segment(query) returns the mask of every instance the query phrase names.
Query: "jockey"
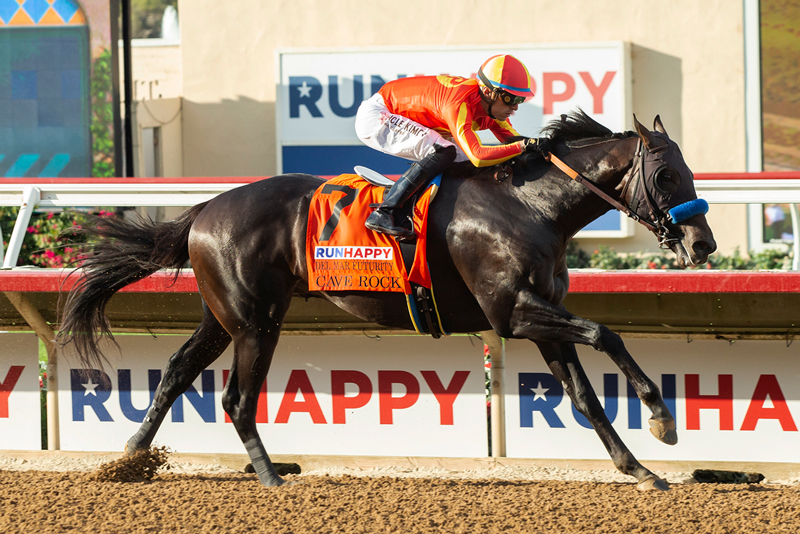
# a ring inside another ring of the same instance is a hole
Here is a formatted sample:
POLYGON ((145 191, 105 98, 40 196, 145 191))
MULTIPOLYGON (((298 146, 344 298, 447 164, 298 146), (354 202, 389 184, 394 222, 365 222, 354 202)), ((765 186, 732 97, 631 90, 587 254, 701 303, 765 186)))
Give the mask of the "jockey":
POLYGON ((533 96, 531 78, 525 66, 512 55, 496 55, 485 61, 478 71, 477 80, 443 75, 402 78, 388 82, 372 97, 361 104, 356 115, 355 127, 358 137, 367 145, 382 152, 415 161, 385 195, 382 204, 367 218, 366 225, 369 229, 393 236, 410 237, 415 232, 395 222, 394 212, 430 179, 444 171, 454 162, 470 160, 477 168, 496 165, 527 151, 542 153, 548 151, 548 138, 527 138, 511 142, 521 137, 514 129, 508 119, 526 99, 533 96), (503 145, 483 145, 476 134, 477 130, 490 130, 503 145))

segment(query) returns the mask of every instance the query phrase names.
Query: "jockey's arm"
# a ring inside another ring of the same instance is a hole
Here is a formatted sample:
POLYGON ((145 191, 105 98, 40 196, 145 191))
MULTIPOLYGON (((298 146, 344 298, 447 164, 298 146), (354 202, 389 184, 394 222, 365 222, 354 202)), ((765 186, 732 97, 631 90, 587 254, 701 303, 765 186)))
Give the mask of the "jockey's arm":
MULTIPOLYGON (((466 103, 461 103, 448 119, 455 142, 459 145, 472 163, 477 167, 487 167, 502 163, 523 152, 522 142, 491 146, 483 145, 473 128, 473 116, 466 103)), ((506 122, 507 129, 501 127, 497 128, 509 132, 508 138, 518 135, 506 122)), ((500 139, 496 130, 492 128, 493 133, 500 139)))

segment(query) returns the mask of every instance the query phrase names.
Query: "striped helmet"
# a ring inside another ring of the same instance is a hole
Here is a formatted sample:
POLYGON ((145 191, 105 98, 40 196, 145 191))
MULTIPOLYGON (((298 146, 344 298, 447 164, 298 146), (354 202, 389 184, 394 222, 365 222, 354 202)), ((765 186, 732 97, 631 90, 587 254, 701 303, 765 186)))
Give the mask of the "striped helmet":
POLYGON ((527 97, 534 97, 530 75, 524 64, 512 55, 494 55, 483 63, 478 71, 478 80, 480 84, 494 91, 503 91, 516 96, 527 97))

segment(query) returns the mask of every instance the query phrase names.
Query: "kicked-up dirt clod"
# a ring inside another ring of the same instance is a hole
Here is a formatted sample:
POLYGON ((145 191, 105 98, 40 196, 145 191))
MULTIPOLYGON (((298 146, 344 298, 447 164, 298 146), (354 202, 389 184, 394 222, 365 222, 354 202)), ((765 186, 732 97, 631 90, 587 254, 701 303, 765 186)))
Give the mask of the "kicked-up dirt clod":
POLYGON ((97 470, 87 475, 87 480, 102 482, 141 482, 154 479, 159 469, 168 469, 168 462, 170 451, 167 447, 150 447, 101 465, 97 470))

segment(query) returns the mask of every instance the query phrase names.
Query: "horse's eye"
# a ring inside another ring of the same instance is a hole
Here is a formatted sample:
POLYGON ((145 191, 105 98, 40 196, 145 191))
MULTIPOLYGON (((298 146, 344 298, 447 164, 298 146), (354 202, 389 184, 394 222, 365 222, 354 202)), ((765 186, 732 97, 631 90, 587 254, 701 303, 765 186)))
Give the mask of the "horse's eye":
POLYGON ((681 180, 680 174, 673 168, 668 166, 664 166, 656 170, 654 178, 654 184, 663 194, 671 194, 676 192, 680 186, 681 180))

